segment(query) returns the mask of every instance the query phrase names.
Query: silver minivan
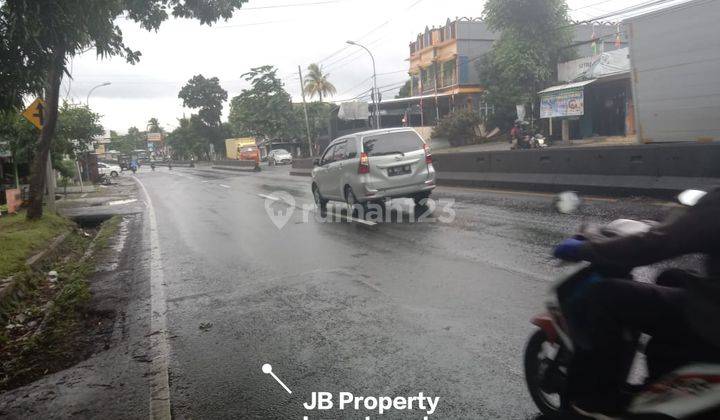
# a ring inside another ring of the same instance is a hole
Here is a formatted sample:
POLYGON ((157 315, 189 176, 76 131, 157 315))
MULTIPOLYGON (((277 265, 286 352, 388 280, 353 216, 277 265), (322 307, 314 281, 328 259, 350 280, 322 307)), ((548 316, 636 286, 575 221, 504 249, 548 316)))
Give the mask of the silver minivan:
POLYGON ((312 172, 312 190, 315 202, 319 208, 324 209, 329 200, 342 201, 347 202, 350 206, 372 202, 381 202, 389 198, 406 197, 413 198, 417 204, 421 204, 427 198, 435 187, 436 178, 428 146, 413 128, 392 128, 360 132, 338 138, 331 142, 320 158, 315 160, 312 172))

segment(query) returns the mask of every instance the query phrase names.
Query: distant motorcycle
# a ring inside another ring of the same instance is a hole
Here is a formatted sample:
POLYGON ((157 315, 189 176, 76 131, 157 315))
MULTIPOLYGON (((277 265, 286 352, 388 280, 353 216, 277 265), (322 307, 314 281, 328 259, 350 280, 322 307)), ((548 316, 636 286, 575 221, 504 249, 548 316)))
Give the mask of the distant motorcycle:
MULTIPOLYGON (((582 326, 578 313, 582 313, 581 298, 587 284, 607 276, 615 276, 607 273, 608 269, 595 264, 579 263, 577 271, 553 285, 551 297, 546 304, 547 312, 534 317, 531 322, 539 328, 531 335, 525 349, 524 360, 525 376, 529 392, 536 405, 544 415, 552 419, 563 418, 570 411, 569 402, 566 396, 568 368, 577 344, 588 340, 587 331, 582 326)), ((675 419, 720 419, 720 364, 687 364, 655 382, 647 384, 639 390, 628 384, 626 391, 634 397, 622 419, 670 418, 675 419)), ((578 235, 588 237, 610 237, 634 235, 649 230, 655 222, 619 219, 602 226, 591 225, 582 227, 578 235)), ((569 213, 579 206, 580 198, 572 192, 565 192, 560 195, 555 205, 561 213, 569 213)), ((682 204, 690 206, 697 202, 705 192, 696 190, 687 190, 678 197, 682 204)), ((628 339, 637 343, 638 351, 642 351, 637 335, 628 330, 628 339)), ((630 276, 626 281, 634 281, 630 276)))
POLYGON ((542 134, 538 133, 537 133, 529 139, 530 148, 544 148, 548 147, 548 145, 545 138, 542 134))
POLYGON ((515 150, 518 149, 529 149, 544 148, 548 147, 545 137, 538 133, 534 135, 528 134, 523 135, 513 142, 511 149, 515 150))

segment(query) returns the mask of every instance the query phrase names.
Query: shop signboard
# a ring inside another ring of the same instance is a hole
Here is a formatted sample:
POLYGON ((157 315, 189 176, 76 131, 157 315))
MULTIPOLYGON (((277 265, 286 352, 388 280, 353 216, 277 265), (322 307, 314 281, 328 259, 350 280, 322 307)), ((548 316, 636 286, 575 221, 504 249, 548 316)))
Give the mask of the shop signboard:
POLYGON ((540 118, 546 118, 581 116, 584 114, 584 92, 582 87, 575 89, 563 90, 541 94, 540 103, 540 118))

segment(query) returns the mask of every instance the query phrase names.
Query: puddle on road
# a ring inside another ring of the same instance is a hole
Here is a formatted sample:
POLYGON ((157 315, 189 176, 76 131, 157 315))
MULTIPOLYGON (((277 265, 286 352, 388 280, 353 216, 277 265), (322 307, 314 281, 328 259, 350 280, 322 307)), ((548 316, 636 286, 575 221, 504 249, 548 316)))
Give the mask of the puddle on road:
POLYGON ((115 240, 109 247, 112 251, 110 255, 100 264, 96 268, 96 272, 108 272, 116 270, 119 265, 119 259, 127 241, 130 218, 125 216, 120 223, 117 235, 114 236, 115 240))
POLYGON ((107 205, 111 206, 115 205, 119 205, 132 203, 138 201, 137 199, 127 199, 123 200, 117 200, 108 202, 107 205))
POLYGON ((271 192, 279 191, 283 191, 288 193, 296 197, 300 197, 311 194, 309 187, 306 189, 294 188, 282 185, 259 184, 258 187, 263 190, 271 192))

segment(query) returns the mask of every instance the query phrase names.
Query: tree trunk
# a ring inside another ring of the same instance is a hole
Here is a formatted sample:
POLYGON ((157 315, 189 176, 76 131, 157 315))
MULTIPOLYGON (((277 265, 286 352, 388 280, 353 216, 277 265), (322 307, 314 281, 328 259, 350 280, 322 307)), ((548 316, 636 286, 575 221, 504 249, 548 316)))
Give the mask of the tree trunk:
POLYGON ((321 91, 318 92, 319 96, 319 102, 322 103, 323 101, 323 96, 321 91))
POLYGON ((59 91, 63 72, 65 51, 61 48, 54 53, 47 74, 43 122, 42 128, 32 166, 32 172, 30 184, 30 203, 26 216, 28 220, 39 219, 43 213, 43 200, 46 184, 48 158, 57 122, 58 112, 59 91))

